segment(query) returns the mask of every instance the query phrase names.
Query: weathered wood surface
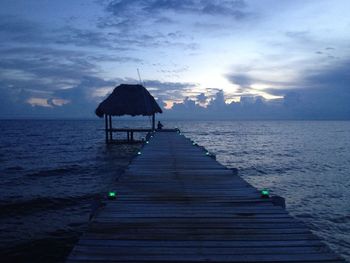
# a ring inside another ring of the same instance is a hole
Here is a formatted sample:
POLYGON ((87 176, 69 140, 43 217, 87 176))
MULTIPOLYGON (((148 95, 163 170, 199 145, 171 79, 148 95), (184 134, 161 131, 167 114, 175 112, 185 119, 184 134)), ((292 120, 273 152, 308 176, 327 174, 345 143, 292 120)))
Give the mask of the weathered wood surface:
POLYGON ((203 148, 192 145, 191 141, 175 132, 158 132, 142 150, 142 154, 136 157, 129 166, 124 175, 118 179, 116 200, 108 201, 91 223, 88 230, 82 237, 69 256, 68 262, 217 262, 345 262, 336 255, 314 235, 309 230, 304 224, 294 219, 282 207, 274 206, 269 199, 261 199, 259 191, 231 171, 206 155, 203 148))

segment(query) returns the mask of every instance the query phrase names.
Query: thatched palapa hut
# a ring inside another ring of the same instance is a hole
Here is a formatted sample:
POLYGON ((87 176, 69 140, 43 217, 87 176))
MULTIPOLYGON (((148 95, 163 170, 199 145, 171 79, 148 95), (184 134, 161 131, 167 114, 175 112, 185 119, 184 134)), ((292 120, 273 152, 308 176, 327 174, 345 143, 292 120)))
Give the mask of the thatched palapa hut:
MULTIPOLYGON (((128 142, 129 140, 129 133, 131 133, 131 140, 133 140, 133 131, 141 131, 140 129, 112 129, 112 116, 120 116, 127 115, 136 116, 140 115, 145 116, 152 116, 152 130, 156 129, 155 128, 155 113, 162 113, 161 109, 157 103, 154 98, 147 90, 144 86, 140 85, 120 84, 122 85, 117 86, 113 91, 105 100, 100 103, 95 112, 97 116, 101 117, 105 116, 105 120, 106 140, 107 143, 113 140, 112 136, 112 132, 117 131, 126 131, 128 135, 128 142)), ((148 131, 151 129, 144 129, 143 131, 148 131)))

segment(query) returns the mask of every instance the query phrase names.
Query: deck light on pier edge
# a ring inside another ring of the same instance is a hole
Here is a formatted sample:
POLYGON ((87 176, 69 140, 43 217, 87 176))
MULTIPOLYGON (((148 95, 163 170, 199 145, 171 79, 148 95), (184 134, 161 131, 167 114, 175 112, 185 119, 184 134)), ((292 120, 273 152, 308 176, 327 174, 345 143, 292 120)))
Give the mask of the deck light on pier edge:
POLYGON ((112 191, 108 192, 108 199, 112 199, 110 200, 116 199, 116 192, 112 191))
POLYGON ((149 141, 146 141, 146 144, 149 144, 149 141))
POLYGON ((208 152, 206 152, 206 155, 209 156, 211 154, 208 152))
POLYGON ((141 154, 140 150, 137 154, 140 155, 141 155, 141 154))
POLYGON ((261 197, 264 198, 269 198, 270 197, 270 193, 268 189, 262 189, 261 192, 261 197))

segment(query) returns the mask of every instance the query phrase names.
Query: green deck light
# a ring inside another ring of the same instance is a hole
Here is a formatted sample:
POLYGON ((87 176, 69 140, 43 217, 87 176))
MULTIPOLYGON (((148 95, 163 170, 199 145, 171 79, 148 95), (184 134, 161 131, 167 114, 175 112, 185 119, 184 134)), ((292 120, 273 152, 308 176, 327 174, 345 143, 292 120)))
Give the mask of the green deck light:
POLYGON ((269 198, 270 194, 269 190, 268 189, 265 189, 261 190, 261 197, 264 198, 269 198))
POLYGON ((116 192, 112 191, 108 192, 108 199, 116 199, 116 192))

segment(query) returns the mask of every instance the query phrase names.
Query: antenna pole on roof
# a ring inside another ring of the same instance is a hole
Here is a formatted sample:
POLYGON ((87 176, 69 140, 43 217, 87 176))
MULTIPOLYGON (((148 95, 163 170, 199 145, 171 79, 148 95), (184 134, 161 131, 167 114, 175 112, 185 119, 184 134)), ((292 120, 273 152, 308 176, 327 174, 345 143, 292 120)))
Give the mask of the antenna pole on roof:
MULTIPOLYGON (((141 78, 140 73, 138 68, 137 67, 137 71, 139 79, 140 84, 144 86, 145 88, 145 86, 141 78)), ((156 129, 155 128, 155 122, 154 124, 155 120, 155 117, 153 112, 152 118, 153 116, 152 121, 152 130, 156 129)), ((146 105, 147 102, 145 96, 145 95, 144 93, 144 99, 146 105)), ((149 115, 149 120, 151 123, 151 119, 149 115)))
POLYGON ((143 85, 143 82, 140 75, 139 69, 137 67, 137 71, 139 79, 140 84, 143 85))

